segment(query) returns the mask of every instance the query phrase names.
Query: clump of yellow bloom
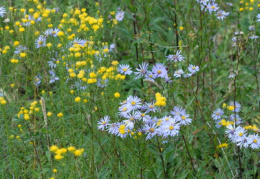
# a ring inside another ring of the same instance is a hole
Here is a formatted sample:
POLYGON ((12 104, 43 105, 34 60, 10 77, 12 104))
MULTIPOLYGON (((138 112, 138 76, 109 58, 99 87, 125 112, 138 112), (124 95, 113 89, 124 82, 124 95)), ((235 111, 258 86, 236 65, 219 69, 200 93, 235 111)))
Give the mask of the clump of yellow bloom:
POLYGON ((79 156, 82 155, 83 151, 84 153, 84 149, 77 149, 79 150, 75 150, 74 153, 75 156, 79 156))
POLYGON ((3 98, 5 97, 0 97, 0 105, 5 105, 7 103, 5 99, 3 98))
POLYGON ((63 112, 62 114, 61 112, 57 114, 57 117, 63 117, 63 112))
POLYGON ((76 97, 75 100, 75 102, 80 102, 81 100, 81 98, 80 97, 76 97))
POLYGON ((117 98, 120 97, 120 93, 116 92, 115 94, 114 92, 114 96, 117 98))
MULTIPOLYGON (((71 153, 75 155, 73 156, 78 156, 82 155, 82 154, 84 151, 84 149, 76 149, 75 147, 71 146, 70 146, 67 148, 59 148, 58 146, 54 145, 52 145, 49 150, 55 154, 54 158, 56 159, 54 160, 60 160, 64 158, 64 155, 66 155, 67 151, 71 152, 71 153)), ((58 171, 55 169, 52 171, 55 173, 58 171)))
POLYGON ((156 101, 154 105, 157 106, 165 106, 166 104, 166 98, 161 95, 160 93, 156 93, 155 95, 156 97, 156 101))
POLYGON ((219 145, 218 144, 217 148, 222 148, 226 147, 227 149, 228 145, 227 143, 223 143, 219 145))

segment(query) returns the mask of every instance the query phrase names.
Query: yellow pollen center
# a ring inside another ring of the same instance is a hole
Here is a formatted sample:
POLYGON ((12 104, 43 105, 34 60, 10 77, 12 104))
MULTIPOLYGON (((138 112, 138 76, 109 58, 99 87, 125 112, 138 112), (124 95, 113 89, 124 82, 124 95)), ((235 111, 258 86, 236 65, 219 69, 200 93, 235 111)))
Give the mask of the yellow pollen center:
POLYGON ((141 114, 142 117, 146 116, 144 115, 146 114, 141 114))
POLYGON ((126 111, 127 109, 128 108, 123 108, 123 111, 126 111))
POLYGON ((255 140, 254 138, 253 143, 257 143, 258 142, 256 138, 255 140))
POLYGON ((153 132, 154 132, 154 128, 152 128, 148 131, 153 132))
POLYGON ((219 114, 221 113, 216 113, 217 116, 221 115, 219 114))
POLYGON ((174 128, 175 127, 171 126, 170 125, 169 130, 173 130, 174 128))
POLYGON ((127 68, 123 68, 123 71, 126 72, 127 70, 127 68))
POLYGON ((169 118, 166 118, 166 121, 169 121, 169 118))
POLYGON ((40 45, 44 43, 41 41, 38 42, 39 46, 40 45))
POLYGON ((161 74, 161 70, 158 70, 157 73, 160 74, 161 74))
POLYGON ((132 117, 128 120, 133 121, 134 121, 134 118, 132 117))
POLYGON ((184 120, 187 118, 184 116, 180 117, 184 120))
POLYGON ((103 121, 102 124, 105 125, 106 123, 106 121, 103 121))
POLYGON ((239 133, 240 138, 242 135, 243 137, 243 133, 239 133))
POLYGON ((133 101, 132 100, 131 105, 135 105, 136 103, 137 102, 133 101))
POLYGON ((152 105, 150 105, 149 108, 154 108, 154 106, 152 105))
POLYGON ((211 9, 215 9, 215 6, 211 6, 211 9))
POLYGON ((193 71, 195 68, 196 67, 192 67, 193 71))

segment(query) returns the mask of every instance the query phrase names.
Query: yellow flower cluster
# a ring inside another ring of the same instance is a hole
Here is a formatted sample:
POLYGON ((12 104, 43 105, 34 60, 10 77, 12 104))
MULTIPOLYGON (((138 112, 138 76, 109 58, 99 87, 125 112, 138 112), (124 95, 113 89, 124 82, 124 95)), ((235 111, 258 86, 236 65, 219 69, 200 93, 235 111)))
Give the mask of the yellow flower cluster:
POLYGON ((58 146, 54 145, 53 145, 48 149, 55 154, 54 158, 56 159, 54 160, 60 160, 64 158, 64 156, 67 152, 68 151, 74 154, 74 156, 78 156, 82 155, 82 154, 84 151, 84 149, 78 149, 74 148, 76 147, 70 146, 66 148, 59 148, 58 146))
POLYGON ((0 105, 4 105, 8 102, 3 98, 5 97, 0 97, 0 105))
POLYGON ((256 132, 260 129, 255 125, 247 125, 249 126, 244 126, 244 129, 248 130, 252 130, 256 132))
POLYGON ((154 105, 157 106, 165 106, 166 104, 166 98, 161 95, 160 93, 156 93, 155 95, 156 97, 156 101, 154 105))
POLYGON ((38 102, 37 101, 33 101, 30 105, 29 110, 24 107, 21 107, 19 112, 18 112, 17 116, 20 120, 21 116, 21 114, 23 114, 23 118, 24 120, 28 120, 30 119, 30 115, 36 113, 34 112, 38 112, 40 111, 40 107, 36 106, 38 105, 38 102))
POLYGON ((219 145, 218 144, 217 148, 222 148, 226 147, 227 149, 228 145, 227 143, 223 143, 219 145))
POLYGON ((235 123, 232 121, 227 121, 224 119, 223 119, 217 124, 224 126, 233 125, 235 123))
POLYGON ((260 7, 260 3, 255 0, 243 0, 239 2, 241 3, 240 4, 241 8, 240 6, 239 11, 250 10, 248 11, 253 11, 254 9, 258 9, 260 7))

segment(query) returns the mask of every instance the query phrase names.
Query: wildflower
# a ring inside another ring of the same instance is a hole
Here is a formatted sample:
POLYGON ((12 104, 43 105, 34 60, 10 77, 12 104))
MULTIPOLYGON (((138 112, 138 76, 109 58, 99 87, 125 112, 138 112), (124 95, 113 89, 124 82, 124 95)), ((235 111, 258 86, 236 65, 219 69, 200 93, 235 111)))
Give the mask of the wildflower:
POLYGON ((4 17, 4 15, 6 12, 5 7, 3 6, 1 7, 0 8, 0 16, 3 17, 4 17))
POLYGON ((179 78, 177 77, 181 77, 182 73, 183 75, 184 73, 182 69, 180 69, 176 71, 175 70, 174 77, 179 78))
POLYGON ((60 160, 64 158, 64 156, 58 154, 58 155, 53 156, 55 157, 55 160, 60 160))
POLYGON ((241 106, 240 103, 236 102, 230 102, 230 104, 228 108, 230 110, 235 112, 239 112, 241 110, 241 106))
POLYGON ((199 67, 197 66, 192 65, 190 64, 188 68, 188 70, 189 70, 191 74, 193 74, 199 71, 199 67))
POLYGON ((256 16, 257 20, 255 21, 260 22, 260 14, 259 14, 256 16))
POLYGON ((53 173, 57 173, 58 170, 54 168, 53 171, 53 173))
POLYGON ((211 3, 209 3, 206 8, 207 8, 207 9, 211 14, 211 12, 215 12, 218 11, 219 8, 217 3, 213 2, 211 3))
POLYGON ((145 124, 144 128, 143 129, 147 135, 146 140, 153 138, 157 133, 157 131, 158 131, 155 123, 151 124, 145 124))
POLYGON ((68 146, 68 151, 73 152, 77 149, 76 148, 72 146, 70 146, 69 148, 68 146))
POLYGON ((219 108, 215 110, 212 115, 211 115, 214 120, 218 120, 222 118, 221 117, 224 113, 225 112, 221 109, 219 108))
POLYGON ((248 138, 248 143, 249 143, 251 148, 254 149, 258 149, 260 146, 260 139, 258 135, 256 134, 252 135, 249 135, 248 138))
POLYGON ((80 97, 76 97, 75 100, 75 102, 80 102, 81 100, 81 98, 80 97))
POLYGON ((159 77, 163 78, 167 75, 167 71, 165 66, 164 65, 160 63, 156 63, 153 67, 152 69, 152 73, 153 73, 155 78, 159 78, 159 77))
POLYGON ((36 41, 35 40, 35 45, 37 49, 41 47, 47 46, 46 45, 46 37, 42 35, 41 36, 40 35, 36 41))
POLYGON ((58 148, 56 145, 52 145, 50 148, 51 153, 52 152, 54 152, 59 149, 58 148))
POLYGON ((118 13, 117 11, 116 18, 117 21, 122 21, 124 17, 124 13, 126 12, 120 11, 118 13))
POLYGON ((109 133, 114 134, 116 135, 118 132, 119 127, 119 123, 113 123, 110 125, 109 126, 107 130, 109 133))
POLYGON ((217 148, 222 148, 226 147, 227 149, 228 145, 227 143, 223 143, 219 145, 218 144, 217 148))
POLYGON ((131 109, 129 110, 134 110, 140 108, 141 106, 141 99, 136 96, 129 96, 127 99, 127 106, 131 109))
POLYGON ((158 133, 161 133, 163 137, 167 137, 170 136, 172 137, 178 134, 180 129, 180 127, 179 123, 176 123, 176 121, 172 121, 169 123, 165 123, 159 128, 160 132, 158 133))
POLYGON ((119 98, 120 97, 120 93, 116 92, 115 94, 114 92, 114 97, 119 98))
POLYGON ((222 20, 228 16, 229 14, 229 12, 226 12, 222 10, 219 10, 219 12, 218 10, 216 14, 217 18, 217 19, 221 19, 222 20))
POLYGON ((132 71, 131 72, 131 67, 129 65, 125 64, 126 65, 123 64, 121 65, 119 65, 118 70, 121 74, 127 75, 131 75, 132 71))
POLYGON ((63 113, 59 113, 58 112, 57 117, 63 117, 63 113))
POLYGON ((244 140, 246 137, 246 130, 243 128, 239 126, 235 129, 234 138, 236 142, 240 142, 244 140))
POLYGON ((147 111, 147 113, 151 112, 155 112, 157 109, 153 103, 146 103, 147 109, 146 113, 147 111))
POLYGON ((105 128, 109 125, 110 117, 108 116, 106 116, 98 122, 98 129, 104 131, 105 128))
POLYGON ((184 61, 184 58, 181 54, 181 50, 178 50, 175 55, 171 55, 167 56, 167 60, 176 62, 180 61, 178 62, 184 61))
POLYGON ((137 75, 136 79, 142 77, 140 76, 144 76, 146 74, 148 67, 149 64, 144 62, 143 63, 138 65, 139 66, 139 70, 137 67, 136 70, 139 71, 134 73, 137 75))
POLYGON ((191 123, 192 119, 188 117, 190 116, 187 114, 182 114, 181 116, 181 120, 179 120, 180 124, 183 125, 187 125, 191 123))
POLYGON ((84 149, 77 149, 79 150, 75 150, 74 153, 75 156, 79 156, 82 155, 83 151, 84 153, 84 149))

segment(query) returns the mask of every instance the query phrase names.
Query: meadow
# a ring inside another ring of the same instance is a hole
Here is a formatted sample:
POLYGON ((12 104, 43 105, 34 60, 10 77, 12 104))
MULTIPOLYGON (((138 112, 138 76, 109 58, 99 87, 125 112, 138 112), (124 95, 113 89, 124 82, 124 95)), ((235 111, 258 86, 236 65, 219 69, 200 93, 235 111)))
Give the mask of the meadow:
POLYGON ((259 40, 260 28, 260 0, 163 0, 159 1, 151 0, 97 0, 1 0, 0 5, 0 163, 0 179, 23 179, 39 178, 43 179, 130 178, 152 179, 157 178, 218 178, 260 178, 260 69, 260 45, 259 40))

